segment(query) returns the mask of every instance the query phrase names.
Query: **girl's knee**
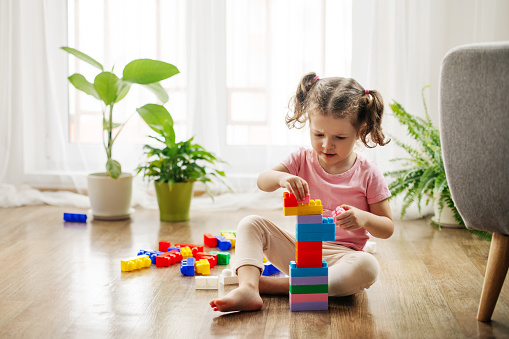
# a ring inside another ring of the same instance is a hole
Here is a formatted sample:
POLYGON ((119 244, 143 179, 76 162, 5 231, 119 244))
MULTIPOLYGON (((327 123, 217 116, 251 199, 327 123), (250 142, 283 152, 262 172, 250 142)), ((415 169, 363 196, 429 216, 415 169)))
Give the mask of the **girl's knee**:
POLYGON ((247 231, 260 224, 264 218, 260 216, 256 215, 251 215, 244 217, 239 223, 237 227, 237 233, 247 231))

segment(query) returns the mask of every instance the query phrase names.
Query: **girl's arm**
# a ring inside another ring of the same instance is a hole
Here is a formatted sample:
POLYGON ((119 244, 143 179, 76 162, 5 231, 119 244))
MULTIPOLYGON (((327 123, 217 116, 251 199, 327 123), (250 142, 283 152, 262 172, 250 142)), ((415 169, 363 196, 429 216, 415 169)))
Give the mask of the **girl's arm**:
POLYGON ((284 165, 280 164, 271 169, 263 171, 258 177, 257 182, 258 188, 263 191, 272 192, 280 188, 284 188, 296 196, 297 200, 303 200, 307 194, 309 196, 309 188, 307 182, 303 179, 297 176, 292 175, 284 165))
POLYGON ((370 212, 363 211, 352 206, 346 205, 340 206, 346 209, 346 211, 336 217, 336 223, 341 228, 348 231, 356 230, 362 228, 366 229, 370 234, 377 238, 386 239, 392 235, 394 231, 394 226, 392 214, 388 200, 386 199, 377 203, 369 205, 370 212))

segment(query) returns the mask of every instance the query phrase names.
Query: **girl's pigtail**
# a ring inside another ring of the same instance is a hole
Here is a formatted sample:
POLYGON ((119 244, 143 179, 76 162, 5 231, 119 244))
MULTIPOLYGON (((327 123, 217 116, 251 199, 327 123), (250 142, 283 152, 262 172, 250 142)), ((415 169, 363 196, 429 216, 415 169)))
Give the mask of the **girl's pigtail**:
POLYGON ((379 92, 374 90, 370 90, 365 92, 366 100, 366 104, 364 110, 364 123, 360 130, 360 138, 366 147, 371 148, 376 147, 376 145, 384 146, 390 142, 391 139, 385 140, 385 136, 382 131, 382 119, 384 108, 383 98, 379 92), (375 145, 369 145, 369 140, 371 140, 375 145))
POLYGON ((301 80, 297 88, 295 96, 290 100, 289 111, 287 114, 285 119, 286 123, 289 128, 299 128, 303 127, 308 118, 306 114, 308 107, 309 97, 311 89, 319 82, 318 78, 316 73, 307 73, 301 80))

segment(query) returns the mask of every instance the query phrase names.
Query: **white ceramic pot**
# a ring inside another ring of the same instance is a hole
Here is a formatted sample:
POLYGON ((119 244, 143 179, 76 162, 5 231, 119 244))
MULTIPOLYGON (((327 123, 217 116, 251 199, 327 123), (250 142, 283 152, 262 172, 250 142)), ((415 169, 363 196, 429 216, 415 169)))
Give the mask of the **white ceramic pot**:
POLYGON ((432 221, 438 224, 442 227, 449 228, 463 228, 463 226, 459 225, 456 220, 454 216, 453 210, 448 206, 445 203, 442 212, 440 216, 440 220, 438 220, 439 214, 439 210, 438 199, 435 199, 434 204, 433 202, 434 208, 434 216, 432 217, 432 221))
POLYGON ((94 219, 103 220, 124 220, 130 218, 131 208, 132 184, 133 176, 128 173, 122 173, 120 177, 116 179, 111 178, 105 173, 94 173, 87 176, 88 186, 88 192, 92 208, 92 212, 94 219))

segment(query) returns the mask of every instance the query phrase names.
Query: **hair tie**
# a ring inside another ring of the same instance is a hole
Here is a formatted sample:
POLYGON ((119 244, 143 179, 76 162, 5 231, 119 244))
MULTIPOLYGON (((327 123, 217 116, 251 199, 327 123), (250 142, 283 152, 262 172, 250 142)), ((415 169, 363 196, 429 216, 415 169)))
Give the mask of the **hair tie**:
POLYGON ((315 83, 319 78, 318 74, 317 76, 314 77, 313 80, 315 83))
POLYGON ((366 89, 365 92, 365 94, 369 94, 370 91, 366 89))

